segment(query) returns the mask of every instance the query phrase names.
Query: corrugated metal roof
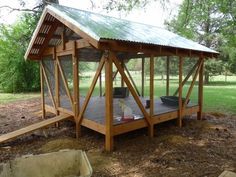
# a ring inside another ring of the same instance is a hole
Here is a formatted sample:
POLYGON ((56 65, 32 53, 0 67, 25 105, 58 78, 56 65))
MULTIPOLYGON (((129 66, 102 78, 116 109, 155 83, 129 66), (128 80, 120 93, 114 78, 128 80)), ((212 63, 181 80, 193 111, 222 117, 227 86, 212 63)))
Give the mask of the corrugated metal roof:
POLYGON ((156 45, 187 49, 207 52, 214 53, 219 53, 195 42, 180 36, 174 33, 159 27, 154 26, 125 20, 103 15, 95 13, 63 6, 54 4, 47 7, 49 9, 61 16, 78 27, 78 28, 86 33, 93 38, 98 41, 102 39, 119 40, 124 41, 141 43, 146 44, 152 44, 156 45))

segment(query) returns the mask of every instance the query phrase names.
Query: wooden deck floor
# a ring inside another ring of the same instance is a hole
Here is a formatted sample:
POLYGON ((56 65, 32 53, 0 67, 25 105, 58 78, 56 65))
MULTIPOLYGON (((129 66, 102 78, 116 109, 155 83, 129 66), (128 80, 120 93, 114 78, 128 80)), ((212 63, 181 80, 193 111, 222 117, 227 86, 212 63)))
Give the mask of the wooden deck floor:
MULTIPOLYGON (((103 125, 105 125, 105 97, 91 97, 90 101, 84 114, 84 117, 87 119, 103 125)), ((139 119, 143 119, 143 115, 138 106, 133 98, 134 97, 129 97, 124 99, 120 99, 114 98, 113 101, 113 112, 114 120, 113 118, 114 125, 118 125, 120 124, 127 123, 127 121, 119 120, 119 119, 122 115, 122 111, 120 106, 120 102, 122 102, 126 105, 132 109, 132 113, 137 117, 137 121, 139 119)), ((154 115, 161 115, 167 113, 174 112, 178 110, 178 106, 168 106, 162 103, 160 99, 156 99, 154 103, 154 115)), ((66 108, 64 109, 72 110, 70 106, 70 104, 69 100, 65 99, 60 99, 64 101, 62 102, 61 103, 61 107, 66 108)), ((146 105, 146 99, 148 99, 149 98, 140 97, 141 100, 144 106, 146 105)), ((198 105, 190 102, 187 106, 188 108, 193 107, 198 105)), ((84 101, 84 97, 80 97, 80 104, 82 107, 82 105, 84 101)), ((149 109, 145 109, 148 111, 149 113, 149 109)), ((48 102, 47 100, 46 103, 48 102)))

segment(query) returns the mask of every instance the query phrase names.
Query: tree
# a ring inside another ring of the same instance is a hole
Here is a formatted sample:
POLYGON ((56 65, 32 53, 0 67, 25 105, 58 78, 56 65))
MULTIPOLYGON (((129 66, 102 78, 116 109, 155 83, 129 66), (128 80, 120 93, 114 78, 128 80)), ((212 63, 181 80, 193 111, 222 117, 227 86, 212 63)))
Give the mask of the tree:
POLYGON ((221 67, 228 65, 231 60, 226 56, 223 60, 223 56, 227 54, 227 50, 223 46, 229 46, 229 43, 224 33, 225 29, 229 28, 233 31, 232 25, 233 21, 235 24, 235 15, 236 14, 232 15, 233 11, 231 6, 235 6, 235 2, 231 0, 227 1, 215 0, 197 0, 193 1, 185 0, 181 6, 177 17, 166 23, 169 29, 186 37, 195 40, 204 45, 210 48, 212 48, 221 52, 220 60, 207 60, 205 66, 206 64, 205 75, 205 83, 209 83, 209 78, 211 75, 220 74, 222 73, 224 69, 228 68, 230 67, 221 67), (230 15, 233 18, 229 18, 230 15))
POLYGON ((12 92, 33 91, 38 90, 40 86, 39 77, 39 69, 37 63, 33 62, 25 61, 23 56, 28 45, 30 39, 30 35, 34 29, 36 23, 35 19, 32 15, 28 14, 24 14, 16 24, 12 25, 1 25, 0 28, 0 85, 0 89, 6 92, 12 92))

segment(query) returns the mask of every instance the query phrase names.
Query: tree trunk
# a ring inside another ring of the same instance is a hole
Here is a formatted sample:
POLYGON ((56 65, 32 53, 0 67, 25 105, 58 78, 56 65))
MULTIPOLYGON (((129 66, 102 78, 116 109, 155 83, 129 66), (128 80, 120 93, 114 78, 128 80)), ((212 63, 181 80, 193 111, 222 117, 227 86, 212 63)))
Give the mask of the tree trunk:
POLYGON ((204 84, 209 84, 209 73, 207 72, 205 72, 204 80, 204 84))
POLYGON ((227 82, 227 79, 228 73, 229 72, 225 71, 225 82, 227 82))

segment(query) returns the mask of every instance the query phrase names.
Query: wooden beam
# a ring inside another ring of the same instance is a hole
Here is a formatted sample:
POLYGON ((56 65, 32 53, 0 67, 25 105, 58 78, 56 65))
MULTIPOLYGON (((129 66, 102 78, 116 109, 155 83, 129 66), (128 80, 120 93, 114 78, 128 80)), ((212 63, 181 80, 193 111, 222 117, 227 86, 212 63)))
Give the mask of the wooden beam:
POLYGON ((106 131, 105 138, 105 147, 106 151, 110 151, 109 152, 113 150, 113 90, 112 65, 112 59, 108 52, 106 52, 105 63, 105 94, 105 107, 106 111, 105 118, 106 131))
POLYGON ((47 36, 44 41, 42 47, 40 49, 38 54, 40 55, 38 56, 42 56, 43 53, 47 46, 48 46, 49 42, 54 34, 54 33, 59 25, 61 23, 58 21, 53 21, 55 22, 51 24, 53 24, 50 28, 48 32, 47 36))
POLYGON ((178 101, 179 105, 178 116, 178 126, 181 127, 182 127, 182 91, 183 85, 182 80, 183 64, 183 58, 181 57, 179 57, 179 93, 178 91, 179 95, 178 93, 179 98, 178 101))
MULTIPOLYGON (((59 82, 59 71, 57 63, 58 58, 56 54, 56 48, 54 47, 53 57, 54 61, 55 71, 55 98, 56 108, 58 109, 59 106, 60 108, 60 98, 59 87, 60 89, 59 82)), ((57 115, 59 114, 57 110, 57 115)))
MULTIPOLYGON (((175 56, 190 57, 189 54, 189 49, 181 49, 173 47, 156 45, 144 44, 137 43, 133 42, 119 41, 103 39, 102 38, 99 42, 98 49, 105 50, 112 50, 118 52, 142 52, 146 54, 146 55, 163 56, 175 56)), ((208 53, 208 52, 195 51, 191 50, 191 57, 198 57, 200 56, 207 57, 211 58, 212 56, 217 57, 217 54, 208 53)))
POLYGON ((167 56, 166 61, 166 95, 169 96, 169 83, 170 69, 170 58, 171 57, 167 56))
POLYGON ((68 83, 63 70, 60 63, 60 60, 57 60, 57 63, 60 73, 64 86, 66 90, 67 95, 71 104, 71 108, 73 109, 74 108, 73 99, 70 92, 69 88, 68 83))
POLYGON ((150 74, 149 72, 150 76, 150 94, 149 92, 150 100, 150 117, 152 117, 154 112, 154 58, 152 55, 150 58, 150 74))
POLYGON ((185 102, 184 103, 183 108, 184 110, 187 104, 187 100, 188 101, 191 94, 193 88, 196 80, 199 73, 200 67, 201 69, 202 62, 203 61, 199 59, 199 65, 195 73, 192 81, 190 85, 189 89, 185 98, 186 98, 185 102))
MULTIPOLYGON (((70 42, 66 42, 65 45, 65 50, 63 50, 63 46, 62 44, 57 46, 56 45, 57 56, 58 54, 62 55, 66 55, 66 52, 70 52, 73 53, 73 49, 74 41, 68 41, 70 42)), ((92 47, 91 46, 87 41, 83 39, 78 39, 80 40, 76 40, 76 48, 79 49, 88 47, 92 47)), ((52 50, 53 52, 53 47, 47 47, 44 52, 43 55, 49 55, 53 53, 52 50)))
POLYGON ((142 68, 141 75, 141 96, 144 97, 144 70, 145 64, 145 60, 146 59, 142 58, 142 66, 141 70, 142 68))
POLYGON ((198 93, 198 100, 199 110, 197 114, 197 118, 198 120, 202 120, 202 116, 203 104, 203 83, 204 85, 203 81, 204 65, 204 58, 200 58, 201 61, 202 59, 202 64, 200 68, 199 74, 199 78, 198 93))
MULTIPOLYGON (((47 34, 43 33, 39 33, 38 36, 38 37, 42 37, 43 38, 47 37, 47 34)), ((54 39, 61 39, 61 35, 55 35, 55 34, 51 37, 54 39)))
POLYGON ((74 117, 76 124, 76 137, 79 137, 79 132, 81 128, 79 123, 78 122, 78 118, 80 107, 79 90, 79 73, 78 68, 79 70, 78 59, 77 48, 77 44, 78 43, 74 42, 73 55, 72 53, 73 70, 73 89, 74 93, 73 97, 74 103, 74 117))
POLYGON ((33 124, 23 128, 17 130, 6 134, 0 135, 0 143, 2 143, 26 134, 34 131, 40 129, 47 127, 60 121, 62 121, 70 118, 71 116, 69 115, 63 114, 59 116, 58 116, 48 119, 46 119, 40 122, 36 123, 33 124))
MULTIPOLYGON (((125 64, 123 58, 121 61, 121 66, 123 69, 124 71, 125 64)), ((124 81, 122 77, 121 78, 121 87, 124 87, 124 81)), ((126 67, 126 69, 127 69, 127 68, 126 67)))
POLYGON ((77 118, 79 111, 79 81, 78 66, 78 62, 76 46, 76 42, 74 42, 74 47, 72 56, 73 68, 73 89, 74 93, 73 97, 74 103, 74 112, 75 118, 77 118))
POLYGON ((104 96, 103 95, 102 91, 103 93, 102 88, 102 71, 99 76, 99 85, 100 97, 104 96))
POLYGON ((83 115, 86 109, 92 94, 96 84, 99 76, 101 72, 105 62, 104 54, 101 59, 97 70, 94 77, 91 85, 86 96, 83 104, 80 110, 80 112, 78 118, 78 122, 80 125, 83 118, 83 115))
MULTIPOLYGON (((185 84, 193 73, 197 66, 199 65, 198 60, 196 63, 187 75, 183 81, 182 85, 184 86, 185 84)), ((173 95, 176 96, 177 95, 179 91, 179 86, 176 91, 175 91, 173 95)))
POLYGON ((130 79, 130 80, 134 87, 139 97, 140 96, 141 96, 137 87, 128 69, 124 63, 124 68, 128 75, 130 79))
MULTIPOLYGON (((150 59, 150 95, 149 93, 150 97, 150 117, 152 118, 154 114, 154 56, 151 56, 150 59)), ((154 135, 154 125, 151 125, 149 131, 150 131, 149 134, 152 138, 154 135)))
POLYGON ((88 35, 88 34, 80 29, 74 24, 71 22, 67 20, 62 16, 58 16, 56 13, 49 9, 48 8, 48 13, 57 18, 57 20, 62 21, 65 25, 66 26, 72 30, 80 36, 87 41, 92 45, 97 48, 99 44, 98 44, 99 42, 92 37, 88 35))
POLYGON ((42 61, 40 61, 40 75, 41 89, 41 104, 42 114, 42 118, 45 119, 46 118, 45 115, 45 102, 44 93, 45 95, 44 90, 44 80, 43 71, 41 65, 42 65, 42 61))
MULTIPOLYGON (((131 93, 138 106, 143 114, 145 119, 147 122, 149 126, 149 131, 153 125, 152 121, 149 114, 148 114, 138 96, 135 90, 129 80, 124 71, 123 71, 119 61, 116 57, 115 53, 111 52, 112 58, 113 61, 119 72, 121 76, 122 78, 123 76, 124 81, 131 93)), ((148 135, 150 135, 150 136, 154 133, 152 133, 148 135)), ((149 133, 151 132, 150 130, 149 133)))
POLYGON ((66 42, 66 36, 65 31, 65 27, 63 24, 63 30, 61 35, 62 45, 63 50, 67 49, 66 48, 65 44, 66 42))

